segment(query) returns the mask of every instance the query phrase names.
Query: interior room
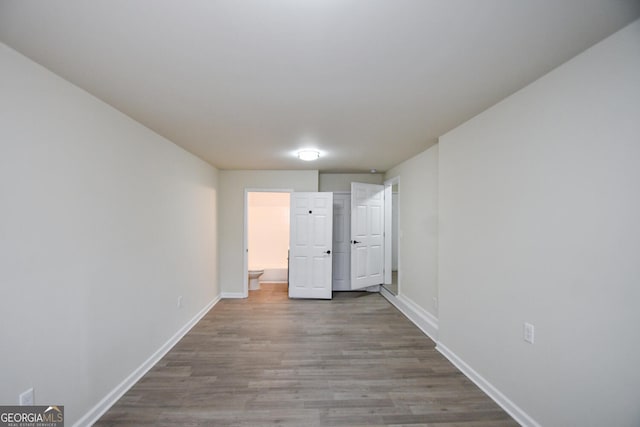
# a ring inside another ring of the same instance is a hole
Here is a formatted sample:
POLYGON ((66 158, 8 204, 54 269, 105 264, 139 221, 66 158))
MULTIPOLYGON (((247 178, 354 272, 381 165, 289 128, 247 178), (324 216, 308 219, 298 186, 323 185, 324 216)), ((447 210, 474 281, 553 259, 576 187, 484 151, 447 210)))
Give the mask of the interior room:
POLYGON ((249 297, 266 292, 286 292, 288 283, 289 222, 290 218, 290 192, 253 191, 247 193, 247 233, 248 283, 249 297))
POLYGON ((185 425, 253 425, 639 426, 640 278, 640 2, 635 0, 481 1, 399 0, 235 1, 0 0, 0 368, 0 412, 63 408, 66 426, 185 425), (251 296, 286 282, 288 292, 261 299, 251 296), (254 215, 269 224, 253 230, 254 215))

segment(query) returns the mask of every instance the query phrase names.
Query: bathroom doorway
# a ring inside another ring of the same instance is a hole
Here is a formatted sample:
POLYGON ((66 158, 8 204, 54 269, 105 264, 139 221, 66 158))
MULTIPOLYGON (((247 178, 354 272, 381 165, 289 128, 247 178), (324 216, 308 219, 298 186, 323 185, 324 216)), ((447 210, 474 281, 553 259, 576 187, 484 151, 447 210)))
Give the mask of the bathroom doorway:
POLYGON ((245 190, 245 272, 244 295, 250 298, 267 300, 287 295, 288 285, 288 258, 290 230, 290 190, 264 190, 245 190))

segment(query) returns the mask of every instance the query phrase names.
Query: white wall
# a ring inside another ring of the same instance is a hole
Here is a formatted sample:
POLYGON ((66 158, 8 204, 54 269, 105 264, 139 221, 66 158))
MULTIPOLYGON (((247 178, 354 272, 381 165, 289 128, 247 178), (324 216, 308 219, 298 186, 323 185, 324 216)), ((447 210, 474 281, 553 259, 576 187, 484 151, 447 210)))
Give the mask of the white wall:
POLYGON ((386 173, 385 179, 399 177, 399 226, 400 230, 399 249, 399 295, 403 296, 433 316, 437 317, 438 280, 437 259, 438 231, 438 144, 393 168, 386 173))
POLYGON ((351 192, 351 182, 378 184, 383 184, 383 174, 359 173, 319 173, 319 191, 326 192, 351 192))
MULTIPOLYGON (((252 192, 248 194, 248 213, 248 265, 250 270, 265 269, 288 269, 288 263, 290 208, 290 193, 252 192)), ((283 276, 286 278, 286 271, 283 276)))
POLYGON ((0 43, 0 283, 2 294, 0 301, 0 365, 2 369, 0 384, 0 404, 17 404, 18 394, 34 386, 36 404, 64 404, 67 424, 72 425, 218 295, 216 237, 217 170, 0 43), (182 310, 176 307, 179 294, 184 298, 182 310))
POLYGON ((568 62, 440 139, 439 214, 440 340, 451 351, 543 426, 640 426, 640 370, 636 367, 640 358, 640 121, 640 20, 630 26, 568 62), (535 345, 525 343, 522 338, 524 321, 535 324, 535 345))
POLYGON ((219 189, 221 202, 219 207, 220 269, 219 281, 223 295, 237 297, 242 295, 244 284, 244 198, 245 189, 261 189, 280 190, 287 189, 297 191, 318 191, 318 171, 237 171, 220 171, 219 189))

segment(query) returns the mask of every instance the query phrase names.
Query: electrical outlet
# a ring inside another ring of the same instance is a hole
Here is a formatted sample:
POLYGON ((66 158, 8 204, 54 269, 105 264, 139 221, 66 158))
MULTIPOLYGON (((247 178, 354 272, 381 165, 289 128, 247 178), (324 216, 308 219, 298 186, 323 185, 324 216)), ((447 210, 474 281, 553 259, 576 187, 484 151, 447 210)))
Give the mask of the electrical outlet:
POLYGON ((183 297, 181 296, 179 296, 177 302, 177 308, 181 308, 182 307, 183 297))
POLYGON ((524 325, 524 331, 523 335, 524 341, 529 343, 533 345, 534 341, 535 330, 533 325, 525 322, 524 325))
POLYGON ((34 389, 30 388, 19 395, 19 405, 24 406, 30 406, 34 405, 34 389))

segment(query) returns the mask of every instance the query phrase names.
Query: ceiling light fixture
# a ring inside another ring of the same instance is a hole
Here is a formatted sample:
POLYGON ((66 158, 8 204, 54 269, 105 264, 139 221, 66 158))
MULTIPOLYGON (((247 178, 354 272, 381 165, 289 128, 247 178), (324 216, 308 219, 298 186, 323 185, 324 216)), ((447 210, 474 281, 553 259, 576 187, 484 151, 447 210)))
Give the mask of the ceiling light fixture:
POLYGON ((302 150, 297 153, 299 159, 306 161, 312 161, 316 160, 320 157, 320 153, 318 151, 314 150, 302 150))

